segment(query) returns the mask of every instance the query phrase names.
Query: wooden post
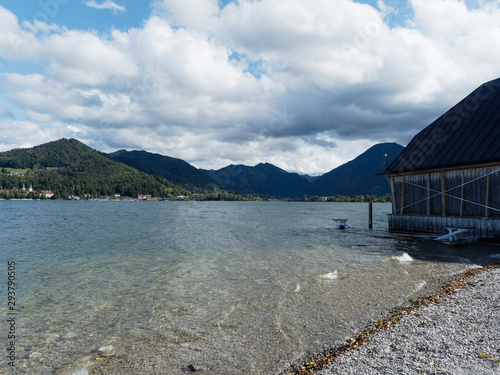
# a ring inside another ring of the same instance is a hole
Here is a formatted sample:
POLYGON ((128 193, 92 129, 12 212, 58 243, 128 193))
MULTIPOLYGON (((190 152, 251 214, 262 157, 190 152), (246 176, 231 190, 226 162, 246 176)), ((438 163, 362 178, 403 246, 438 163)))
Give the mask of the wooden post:
POLYGON ((394 177, 390 177, 391 188, 392 200, 392 214, 396 214, 397 209, 396 196, 396 189, 395 184, 394 177))
POLYGON ((444 193, 446 190, 446 177, 445 172, 442 172, 441 175, 441 184, 442 208, 442 216, 447 216, 448 209, 447 204, 447 198, 445 194, 444 193))
POLYGON ((466 172, 462 171, 461 188, 461 192, 460 211, 460 216, 464 216, 465 212, 465 200, 464 202, 465 196, 465 173, 466 172))
POLYGON ((403 180, 401 183, 401 208, 400 210, 401 214, 404 214, 405 200, 405 183, 403 180))
MULTIPOLYGON (((486 187, 485 202, 485 206, 490 206, 491 202, 490 180, 490 175, 488 175, 486 179, 486 187)), ((491 210, 487 207, 485 207, 485 217, 489 217, 490 211, 491 210)))
POLYGON ((426 202, 426 212, 427 216, 430 216, 431 214, 431 175, 429 172, 427 175, 427 181, 426 202))
POLYGON ((369 203, 369 229, 372 229, 373 227, 373 203, 371 200, 369 203))

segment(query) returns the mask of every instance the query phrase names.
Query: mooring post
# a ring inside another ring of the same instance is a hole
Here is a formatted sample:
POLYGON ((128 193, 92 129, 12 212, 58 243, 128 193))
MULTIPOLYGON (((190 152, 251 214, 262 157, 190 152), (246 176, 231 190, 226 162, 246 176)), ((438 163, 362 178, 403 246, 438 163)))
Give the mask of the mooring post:
POLYGON ((372 229, 373 225, 373 203, 371 200, 369 203, 369 229, 372 229))

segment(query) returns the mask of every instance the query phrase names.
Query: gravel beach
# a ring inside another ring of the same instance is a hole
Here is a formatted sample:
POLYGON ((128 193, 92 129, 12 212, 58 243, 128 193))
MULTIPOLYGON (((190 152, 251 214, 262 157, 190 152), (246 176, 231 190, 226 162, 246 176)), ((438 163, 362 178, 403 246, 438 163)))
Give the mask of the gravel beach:
POLYGON ((437 297, 435 302, 430 302, 419 308, 411 308, 401 314, 403 316, 396 324, 390 324, 388 329, 380 329, 370 335, 368 343, 353 350, 349 350, 340 355, 326 368, 319 372, 313 372, 314 363, 307 364, 296 373, 303 374, 314 373, 318 375, 341 374, 449 374, 457 375, 466 374, 500 374, 500 268, 492 268, 460 281, 443 296, 437 297))

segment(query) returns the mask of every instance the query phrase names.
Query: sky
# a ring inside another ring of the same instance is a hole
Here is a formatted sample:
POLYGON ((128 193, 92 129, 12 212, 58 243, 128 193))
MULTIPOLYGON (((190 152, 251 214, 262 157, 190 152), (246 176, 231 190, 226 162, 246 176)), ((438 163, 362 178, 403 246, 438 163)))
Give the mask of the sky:
POLYGON ((140 149, 182 159, 199 168, 218 169, 231 164, 255 165, 266 161, 288 171, 314 175, 322 174, 354 158, 376 143, 395 142, 406 145, 412 137, 483 83, 500 77, 500 0, 409 0, 405 1, 301 0, 0 0, 0 151, 33 146, 62 138, 76 138, 93 148, 105 152, 140 149))

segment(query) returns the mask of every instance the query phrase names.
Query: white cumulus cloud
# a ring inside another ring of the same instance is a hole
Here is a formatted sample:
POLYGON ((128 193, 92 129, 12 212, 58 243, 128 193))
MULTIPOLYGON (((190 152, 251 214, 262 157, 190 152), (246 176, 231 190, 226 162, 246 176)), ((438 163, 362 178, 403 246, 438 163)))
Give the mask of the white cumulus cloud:
POLYGON ((113 13, 125 12, 126 11, 126 7, 122 5, 119 5, 113 1, 109 0, 106 0, 101 3, 99 3, 95 0, 88 0, 83 3, 89 7, 97 9, 108 9, 113 11, 113 13))
MULTIPOLYGON (((409 1, 412 17, 397 26, 387 24, 387 13, 397 14, 396 2, 378 1, 378 8, 348 0, 239 0, 219 9, 217 0, 159 0, 153 2, 152 15, 137 27, 100 33, 90 30, 74 30, 42 23, 24 24, 11 12, 0 6, 0 58, 7 62, 0 77, 2 97, 17 108, 0 111, 3 130, 15 127, 32 130, 41 141, 73 136, 104 152, 121 148, 142 149, 184 159, 198 167, 218 168, 231 164, 254 164, 267 161, 287 170, 313 174, 323 173, 353 158, 377 142, 387 141, 408 142, 411 137, 482 83, 500 77, 500 49, 494 46, 500 38, 500 4, 496 1, 480 2, 473 10, 462 0, 409 1), (5 113, 15 114, 23 113, 23 119, 8 118, 5 113), (18 71, 13 66, 26 66, 18 71)), ((10 130, 0 140, 0 148, 27 143, 10 130)), ((88 2, 112 10, 114 2, 88 2)))

